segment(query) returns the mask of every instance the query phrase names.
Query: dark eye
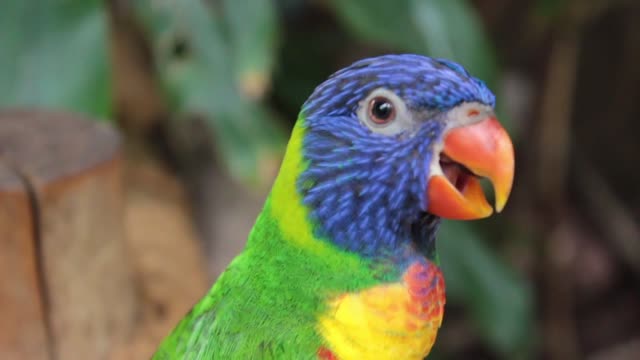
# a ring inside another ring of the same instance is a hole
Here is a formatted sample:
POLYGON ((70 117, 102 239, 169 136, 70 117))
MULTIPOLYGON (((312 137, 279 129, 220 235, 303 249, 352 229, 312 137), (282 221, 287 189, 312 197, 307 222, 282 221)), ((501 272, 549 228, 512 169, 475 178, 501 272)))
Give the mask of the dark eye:
POLYGON ((391 100, 385 97, 375 97, 370 101, 369 106, 369 116, 372 122, 376 124, 381 125, 387 124, 395 120, 396 116, 396 110, 391 100))

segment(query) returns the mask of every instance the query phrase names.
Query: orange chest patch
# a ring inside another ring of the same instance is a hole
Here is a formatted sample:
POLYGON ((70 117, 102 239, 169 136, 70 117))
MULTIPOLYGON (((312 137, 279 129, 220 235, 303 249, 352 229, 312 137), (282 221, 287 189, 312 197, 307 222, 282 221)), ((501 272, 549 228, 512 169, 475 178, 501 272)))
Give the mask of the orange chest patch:
POLYGON ((340 296, 331 302, 328 310, 319 318, 319 331, 326 341, 328 350, 339 360, 364 359, 410 359, 421 360, 430 352, 442 321, 445 302, 444 280, 440 269, 431 263, 415 262, 406 270, 401 282, 381 285, 355 293, 351 293, 340 296))

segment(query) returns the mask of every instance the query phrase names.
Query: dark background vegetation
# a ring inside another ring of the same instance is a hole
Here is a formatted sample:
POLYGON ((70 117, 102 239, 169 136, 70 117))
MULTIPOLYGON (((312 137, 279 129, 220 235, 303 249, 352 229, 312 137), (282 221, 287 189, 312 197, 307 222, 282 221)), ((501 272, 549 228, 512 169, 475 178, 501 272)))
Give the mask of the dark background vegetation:
POLYGON ((177 176, 191 197, 191 215, 209 259, 212 279, 241 247, 276 172, 288 134, 302 102, 326 76, 359 58, 387 53, 410 52, 454 59, 487 82, 497 95, 499 117, 515 141, 517 173, 512 198, 503 214, 485 221, 445 223, 438 243, 447 284, 448 300, 444 324, 432 357, 436 359, 640 359, 640 141, 640 9, 639 1, 571 0, 218 0, 204 1, 150 0, 128 1, 14 0, 3 2, 0 12, 0 107, 33 106, 81 112, 118 126, 126 138, 127 156, 138 160, 159 162, 177 176))

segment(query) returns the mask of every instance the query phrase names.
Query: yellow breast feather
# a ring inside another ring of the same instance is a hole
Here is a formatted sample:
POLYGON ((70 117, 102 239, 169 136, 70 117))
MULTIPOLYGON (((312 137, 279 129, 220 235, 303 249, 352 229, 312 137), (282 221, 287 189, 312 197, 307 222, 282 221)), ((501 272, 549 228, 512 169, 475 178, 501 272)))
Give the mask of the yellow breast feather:
POLYGON ((319 318, 319 331, 324 338, 333 357, 342 360, 414 360, 421 360, 430 352, 442 321, 445 299, 444 281, 439 267, 427 262, 415 262, 406 271, 401 282, 381 285, 355 293, 345 294, 331 300, 328 310, 319 318))

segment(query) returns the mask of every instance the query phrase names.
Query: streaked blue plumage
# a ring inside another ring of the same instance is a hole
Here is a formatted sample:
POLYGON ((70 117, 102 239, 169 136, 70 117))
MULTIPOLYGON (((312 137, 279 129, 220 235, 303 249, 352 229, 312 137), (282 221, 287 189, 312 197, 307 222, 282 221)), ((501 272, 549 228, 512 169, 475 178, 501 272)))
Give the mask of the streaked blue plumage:
POLYGON ((445 125, 441 118, 446 111, 463 102, 477 102, 493 106, 496 98, 483 82, 473 77, 458 64, 445 60, 407 54, 403 55, 389 55, 362 60, 334 74, 314 91, 303 107, 306 131, 304 143, 304 156, 308 163, 307 169, 300 177, 298 186, 306 205, 312 210, 311 219, 321 225, 316 228, 318 238, 328 239, 342 249, 357 252, 365 257, 386 258, 409 250, 414 236, 412 226, 424 214, 426 181, 428 177, 433 145, 440 139, 445 125), (359 105, 372 90, 385 88, 398 95, 421 123, 415 133, 387 136, 372 132, 360 122, 356 113, 359 105))
POLYGON ((360 100, 375 88, 386 87, 399 95, 411 109, 432 111, 436 110, 444 111, 464 102, 479 102, 493 107, 495 103, 495 96, 487 87, 484 82, 470 75, 462 66, 449 60, 432 58, 413 54, 404 54, 400 55, 388 55, 360 60, 334 74, 317 88, 303 106, 303 111, 307 117, 347 115, 353 116, 360 100))

